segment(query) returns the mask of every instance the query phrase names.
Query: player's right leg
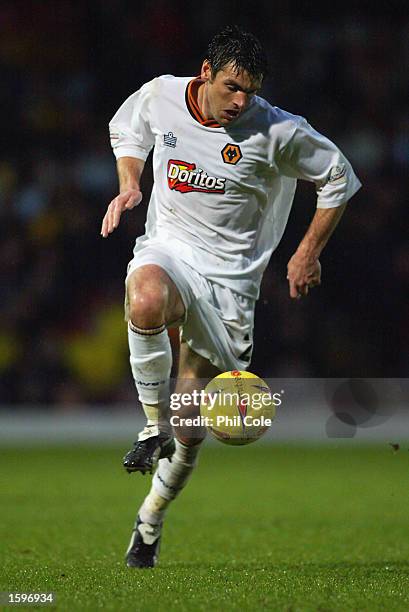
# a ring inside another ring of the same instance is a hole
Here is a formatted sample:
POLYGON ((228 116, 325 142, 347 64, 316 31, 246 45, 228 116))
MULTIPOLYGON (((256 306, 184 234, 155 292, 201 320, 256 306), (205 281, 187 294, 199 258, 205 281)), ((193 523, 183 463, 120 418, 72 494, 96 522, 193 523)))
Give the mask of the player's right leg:
POLYGON ((175 447, 169 423, 168 407, 169 389, 169 380, 172 363, 172 352, 166 327, 183 318, 185 308, 177 287, 166 272, 157 264, 146 264, 135 269, 127 279, 127 304, 128 334, 130 353, 130 362, 135 383, 147 420, 146 426, 140 433, 133 447, 124 458, 124 466, 128 472, 139 471, 143 473, 152 471, 160 458, 172 456, 175 447))

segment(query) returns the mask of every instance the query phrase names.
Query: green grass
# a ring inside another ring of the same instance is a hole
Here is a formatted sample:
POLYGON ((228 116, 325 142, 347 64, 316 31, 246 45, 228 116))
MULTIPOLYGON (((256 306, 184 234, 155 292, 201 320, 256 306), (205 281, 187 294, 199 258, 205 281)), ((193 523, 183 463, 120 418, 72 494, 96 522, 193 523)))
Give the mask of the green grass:
POLYGON ((1 451, 0 514, 0 590, 57 593, 56 610, 174 611, 283 610, 292 611, 409 610, 409 453, 406 447, 395 454, 388 446, 360 447, 352 441, 339 446, 315 447, 289 445, 230 448, 217 444, 205 446, 194 478, 169 512, 164 531, 160 564, 155 570, 129 570, 124 566, 123 557, 137 506, 149 486, 148 477, 123 473, 120 464, 123 449, 102 448, 8 449, 1 451))

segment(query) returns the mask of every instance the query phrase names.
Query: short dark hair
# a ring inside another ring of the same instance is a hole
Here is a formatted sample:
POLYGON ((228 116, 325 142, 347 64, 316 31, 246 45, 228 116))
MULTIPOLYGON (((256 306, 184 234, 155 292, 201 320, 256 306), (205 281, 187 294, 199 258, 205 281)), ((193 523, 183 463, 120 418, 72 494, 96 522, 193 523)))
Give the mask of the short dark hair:
POLYGON ((266 55, 259 40, 252 34, 243 30, 242 28, 236 25, 229 25, 213 37, 209 45, 207 58, 211 66, 212 76, 215 76, 219 70, 223 69, 227 64, 232 63, 238 73, 244 70, 248 72, 251 77, 263 79, 268 71, 268 65, 266 55))

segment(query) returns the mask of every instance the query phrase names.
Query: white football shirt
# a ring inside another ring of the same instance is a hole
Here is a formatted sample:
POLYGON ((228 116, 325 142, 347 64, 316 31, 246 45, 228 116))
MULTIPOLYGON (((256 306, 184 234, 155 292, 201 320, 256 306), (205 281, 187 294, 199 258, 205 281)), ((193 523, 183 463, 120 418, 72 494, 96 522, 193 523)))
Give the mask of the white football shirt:
POLYGON ((347 159, 333 143, 313 129, 305 119, 272 106, 261 97, 255 96, 246 110, 231 126, 223 127, 212 120, 204 120, 194 96, 199 83, 197 78, 165 75, 148 82, 126 100, 110 122, 111 142, 116 158, 127 156, 145 160, 154 146, 153 162, 154 182, 148 210, 145 235, 137 239, 135 250, 139 249, 142 243, 170 245, 185 262, 209 279, 250 297, 257 299, 262 275, 274 250, 282 237, 292 204, 298 178, 316 183, 317 206, 323 208, 336 207, 348 201, 361 185, 347 159))

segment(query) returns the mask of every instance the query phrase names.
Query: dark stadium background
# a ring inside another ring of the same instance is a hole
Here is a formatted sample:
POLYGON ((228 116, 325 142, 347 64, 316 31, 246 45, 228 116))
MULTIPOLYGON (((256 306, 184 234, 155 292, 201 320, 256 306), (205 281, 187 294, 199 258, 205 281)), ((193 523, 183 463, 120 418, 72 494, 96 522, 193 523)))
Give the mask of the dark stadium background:
POLYGON ((357 3, 255 2, 117 2, 2 1, 0 7, 0 104, 2 110, 0 180, 0 404, 59 404, 66 407, 85 403, 130 402, 136 398, 129 370, 125 328, 122 318, 123 282, 135 235, 142 233, 151 182, 149 163, 143 179, 145 199, 140 207, 124 217, 118 230, 106 241, 99 236, 102 215, 117 190, 114 158, 109 145, 107 124, 117 107, 144 82, 160 74, 193 75, 198 72, 209 39, 221 26, 235 21, 257 34, 267 49, 272 71, 261 93, 274 104, 307 117, 311 124, 338 144, 351 161, 363 184, 322 257, 324 283, 298 304, 289 300, 286 282, 286 264, 315 210, 314 186, 300 183, 286 234, 267 271, 256 315, 255 348, 251 370, 265 377, 407 377, 409 261, 408 229, 409 225, 409 10, 406 2, 387 4, 381 10, 366 2, 357 3))

